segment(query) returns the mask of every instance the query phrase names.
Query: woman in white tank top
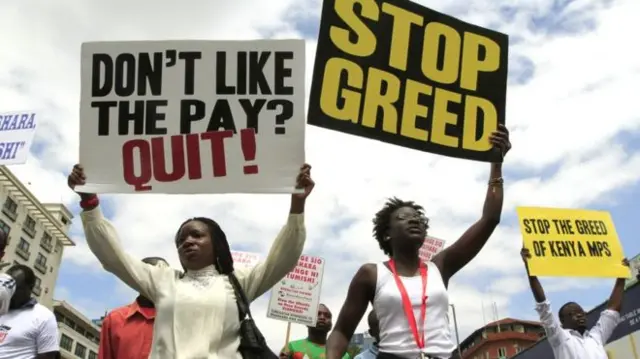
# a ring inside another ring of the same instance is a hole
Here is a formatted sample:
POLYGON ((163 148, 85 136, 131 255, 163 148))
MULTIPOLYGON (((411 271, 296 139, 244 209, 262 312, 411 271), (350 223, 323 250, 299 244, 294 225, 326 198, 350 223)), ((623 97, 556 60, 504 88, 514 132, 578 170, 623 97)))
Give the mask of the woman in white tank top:
MULTIPOLYGON (((487 241, 500 221, 503 201, 502 163, 491 163, 489 184, 481 218, 474 224, 453 244, 439 253, 428 263, 421 263, 418 252, 427 234, 429 226, 422 207, 412 202, 391 198, 375 216, 373 233, 381 248, 391 258, 387 262, 363 265, 352 279, 345 302, 339 314, 335 328, 327 341, 327 359, 340 359, 346 350, 350 339, 371 302, 378 317, 380 326, 379 359, 416 359, 421 358, 448 359, 455 348, 449 329, 448 316, 449 299, 447 289, 450 278, 476 256, 487 241)), ((500 124, 499 129, 490 136, 491 143, 499 150, 503 157, 511 148, 508 130, 500 124)))

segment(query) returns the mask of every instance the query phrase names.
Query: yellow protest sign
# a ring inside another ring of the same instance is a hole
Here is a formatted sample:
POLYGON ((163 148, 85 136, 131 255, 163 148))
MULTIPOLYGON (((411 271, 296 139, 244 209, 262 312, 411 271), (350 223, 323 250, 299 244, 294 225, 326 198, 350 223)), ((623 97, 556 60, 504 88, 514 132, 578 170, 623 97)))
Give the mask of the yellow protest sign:
POLYGON ((517 207, 517 212, 525 249, 528 248, 532 257, 529 261, 529 268, 531 275, 542 276, 563 276, 628 278, 630 274, 629 268, 622 265, 624 254, 609 212, 578 209, 568 209, 529 207, 517 207))

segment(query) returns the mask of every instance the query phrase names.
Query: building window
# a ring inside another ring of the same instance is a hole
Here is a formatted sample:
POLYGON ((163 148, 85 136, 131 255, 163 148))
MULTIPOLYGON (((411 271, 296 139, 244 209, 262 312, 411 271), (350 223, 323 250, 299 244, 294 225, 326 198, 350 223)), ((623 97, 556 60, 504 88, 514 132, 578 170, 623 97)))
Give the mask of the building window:
POLYGON ((501 358, 506 358, 506 348, 502 347, 498 349, 498 357, 501 358))
POLYGON ((514 345, 514 350, 516 354, 521 352, 522 350, 517 343, 515 344, 514 345))
POLYGON ((38 253, 35 263, 34 268, 39 271, 43 274, 47 274, 47 258, 42 253, 38 253))
POLYGON ((83 345, 79 343, 76 343, 75 351, 74 352, 75 356, 79 357, 84 359, 86 354, 86 347, 83 345))
POLYGON ((41 247, 50 253, 51 252, 53 247, 52 242, 52 238, 49 234, 45 232, 42 237, 41 240, 41 247))
POLYGON ((23 224, 22 228, 24 232, 28 234, 31 238, 35 237, 36 232, 35 225, 36 227, 36 222, 31 216, 27 215, 23 224))
POLYGON ((35 283, 34 287, 32 291, 36 296, 40 296, 41 292, 41 280, 40 278, 36 276, 35 279, 35 283))
POLYGON ((73 329, 75 328, 75 323, 71 320, 69 318, 65 317, 64 319, 64 323, 68 326, 73 329))
POLYGON ((16 249, 16 253, 25 260, 29 260, 30 254, 29 250, 30 246, 29 242, 24 239, 25 238, 20 238, 20 241, 16 249))
POLYGON ((88 359, 97 359, 97 354, 95 352, 91 351, 90 350, 88 357, 88 359))
POLYGON ((13 221, 15 221, 17 217, 17 203, 10 198, 8 196, 4 204, 2 211, 5 215, 13 221))
POLYGON ((525 331, 524 326, 522 325, 517 324, 515 325, 514 326, 514 331, 521 333, 524 333, 525 331))
POLYGON ((3 233, 4 231, 5 236, 7 239, 7 245, 8 243, 9 235, 11 228, 11 227, 4 222, 5 221, 0 220, 0 229, 3 233))
POLYGON ((64 334, 61 335, 60 343, 60 347, 70 352, 71 352, 73 344, 73 340, 71 338, 64 334))

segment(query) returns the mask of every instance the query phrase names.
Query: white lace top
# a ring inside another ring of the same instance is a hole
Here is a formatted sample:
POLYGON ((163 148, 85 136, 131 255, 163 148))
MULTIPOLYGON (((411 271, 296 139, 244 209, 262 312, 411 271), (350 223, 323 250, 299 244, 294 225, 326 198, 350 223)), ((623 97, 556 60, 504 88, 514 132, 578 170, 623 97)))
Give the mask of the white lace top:
MULTIPOLYGON (((176 269, 148 265, 124 252, 120 245, 116 229, 105 219, 99 207, 90 211, 84 211, 81 216, 88 245, 107 271, 112 273, 135 290, 154 301, 157 311, 154 328, 153 343, 150 359, 242 359, 237 350, 239 343, 239 320, 233 289, 227 277, 220 274, 211 266, 198 271, 188 271, 183 277, 176 269)), ((238 269, 235 273, 249 300, 254 300, 268 290, 288 273, 295 266, 302 251, 306 235, 303 214, 291 214, 274 242, 265 261, 250 269, 238 269)))

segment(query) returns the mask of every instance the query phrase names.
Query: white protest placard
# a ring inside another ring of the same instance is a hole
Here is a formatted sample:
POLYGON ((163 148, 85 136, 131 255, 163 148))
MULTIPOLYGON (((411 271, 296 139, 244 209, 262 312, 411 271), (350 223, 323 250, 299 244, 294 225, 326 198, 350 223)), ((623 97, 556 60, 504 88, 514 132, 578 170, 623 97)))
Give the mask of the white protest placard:
POLYGON ((426 262, 430 261, 433 257, 443 249, 445 245, 445 241, 431 236, 427 236, 423 244, 419 250, 419 255, 422 261, 426 262))
POLYGON ((246 268, 250 268, 255 267, 262 258, 262 256, 258 253, 238 251, 233 251, 232 249, 231 253, 234 264, 234 268, 239 268, 241 267, 246 268))
POLYGON ((257 40, 253 41, 156 41, 83 43, 81 52, 80 163, 84 166, 88 184, 75 190, 99 193, 158 193, 181 194, 204 193, 292 193, 300 166, 304 163, 305 105, 305 40, 257 40))
POLYGON ((317 321, 318 307, 319 307, 323 273, 324 271, 324 261, 321 257, 302 255, 297 265, 290 273, 272 288, 267 314, 268 318, 276 319, 308 326, 315 326, 317 321))
POLYGON ((630 267, 631 271, 631 277, 625 280, 625 289, 630 287, 636 283, 640 280, 640 254, 639 254, 629 260, 630 267))
POLYGON ((5 113, 0 113, 0 165, 23 164, 27 162, 27 158, 35 135, 36 127, 36 114, 32 112, 9 112, 5 113))

